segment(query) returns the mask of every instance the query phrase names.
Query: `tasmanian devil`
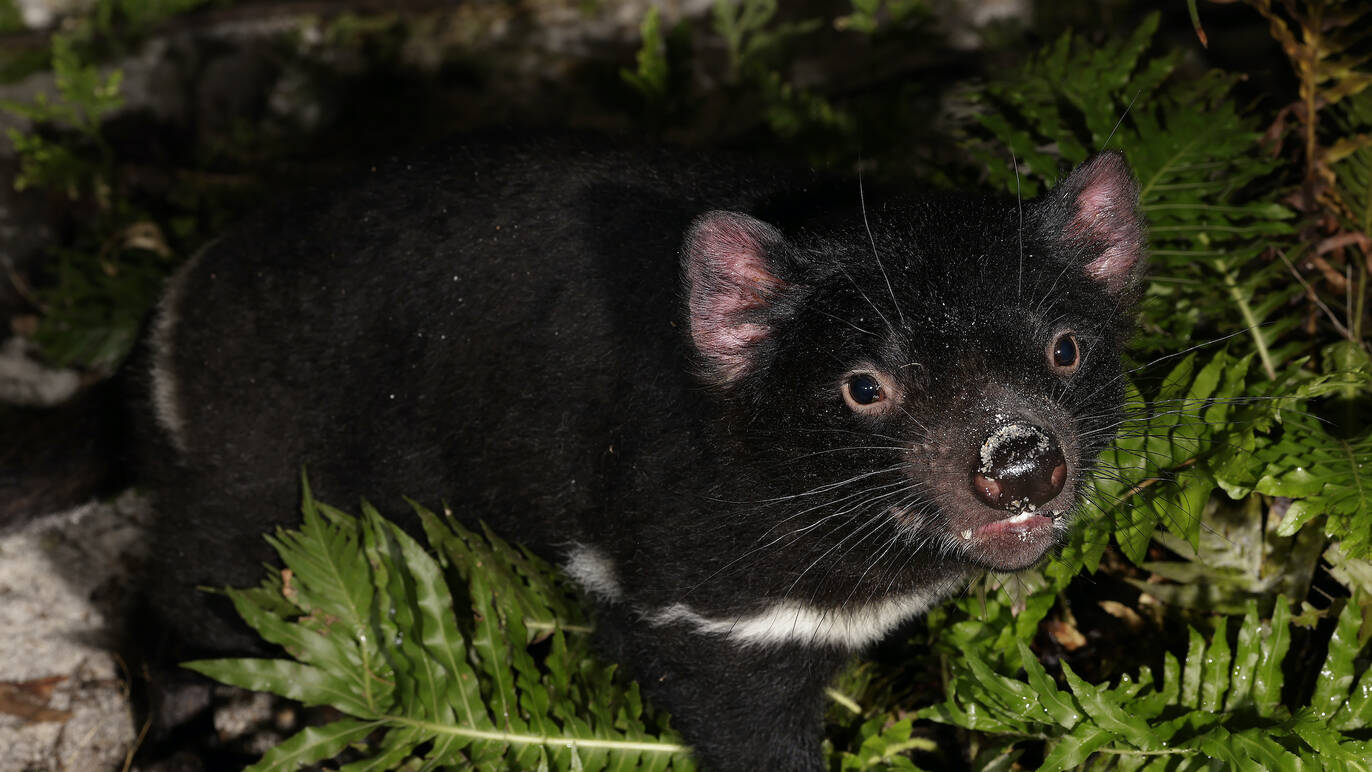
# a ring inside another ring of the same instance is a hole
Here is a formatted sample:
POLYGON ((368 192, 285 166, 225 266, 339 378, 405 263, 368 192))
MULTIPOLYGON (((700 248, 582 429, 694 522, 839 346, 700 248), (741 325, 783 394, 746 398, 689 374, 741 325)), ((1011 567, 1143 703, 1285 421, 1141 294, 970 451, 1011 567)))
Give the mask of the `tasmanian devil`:
POLYGON ((865 190, 851 182, 660 150, 591 150, 555 143, 455 144, 417 158, 378 166, 366 180, 273 209, 206 248, 172 279, 130 372, 141 393, 138 477, 160 512, 147 595, 180 637, 210 651, 249 646, 241 628, 192 587, 255 583, 268 550, 260 534, 293 517, 302 466, 323 501, 447 502, 462 521, 483 521, 560 563, 594 597, 599 640, 671 715, 708 770, 820 770, 821 690, 849 656, 960 588, 976 571, 1028 568, 1060 541, 1081 504, 1083 481, 1121 416, 1122 381, 1119 353, 1144 260, 1144 236, 1132 174, 1118 153, 1095 155, 1039 199, 865 190))

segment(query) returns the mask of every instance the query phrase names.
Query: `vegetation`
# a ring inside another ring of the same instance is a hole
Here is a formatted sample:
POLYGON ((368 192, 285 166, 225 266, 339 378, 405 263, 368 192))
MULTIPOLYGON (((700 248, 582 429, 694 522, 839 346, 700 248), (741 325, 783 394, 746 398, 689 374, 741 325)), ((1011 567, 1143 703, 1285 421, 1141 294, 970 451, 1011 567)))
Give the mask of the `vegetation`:
MULTIPOLYGON (((1067 31, 1024 55, 1025 36, 1000 25, 983 34, 986 75, 923 87, 898 67, 918 70, 917 47, 946 33, 930 5, 916 0, 856 0, 825 18, 794 18, 770 0, 720 0, 701 26, 671 25, 655 10, 642 21, 643 46, 612 70, 613 112, 622 124, 676 139, 764 147, 889 177, 988 185, 1030 196, 1096 150, 1120 148, 1136 169, 1151 230, 1153 267, 1131 365, 1130 416, 1093 479, 1087 515, 1062 553, 1038 570, 990 578, 839 679, 828 716, 833 769, 1368 769, 1372 764, 1372 456, 1368 278, 1372 257, 1372 6, 1328 0, 1249 0, 1224 18, 1245 14, 1284 57, 1283 70, 1224 71, 1199 65, 1201 40, 1221 46, 1230 27, 1206 27, 1218 5, 1189 3, 1200 36, 1177 39, 1165 16, 1141 15, 1110 40, 1067 31), (829 45, 864 64, 798 82, 793 62, 829 45), (760 120, 735 124, 741 104, 761 105, 760 120)), ((271 537, 289 570, 256 589, 229 591, 242 616, 289 655, 285 660, 193 663, 193 667, 228 682, 334 708, 345 717, 297 735, 264 757, 258 768, 275 770, 351 753, 347 770, 422 767, 609 769, 690 767, 664 720, 589 652, 584 620, 562 581, 533 556, 422 510, 428 551, 367 510, 357 520, 306 498, 303 528, 271 537)), ((66 197, 92 213, 58 248, 38 292, 39 338, 51 359, 107 369, 124 354, 159 276, 251 198, 213 187, 202 174, 152 200, 133 187, 105 119, 120 108, 119 74, 96 63, 156 25, 142 3, 102 0, 88 26, 52 37, 49 60, 59 91, 50 101, 2 106, 36 121, 32 130, 12 133, 22 185, 66 197)), ((233 170, 280 162, 285 141, 240 136, 216 145, 233 170)), ((349 21, 337 39, 372 48, 393 26, 349 21)))
POLYGON ((370 737, 373 745, 368 757, 343 769, 396 769, 413 756, 430 766, 470 764, 478 769, 693 769, 684 745, 661 737, 663 726, 646 713, 636 684, 616 681, 613 668, 590 658, 583 640, 588 630, 573 594, 549 564, 487 532, 483 538, 416 505, 434 556, 367 506, 360 520, 313 501, 306 484, 302 528, 270 537, 286 569, 255 590, 228 590, 238 612, 267 640, 284 648, 293 660, 252 659, 191 662, 187 666, 225 682, 336 709, 350 718, 306 729, 266 754, 256 768, 289 770, 330 757, 370 737))

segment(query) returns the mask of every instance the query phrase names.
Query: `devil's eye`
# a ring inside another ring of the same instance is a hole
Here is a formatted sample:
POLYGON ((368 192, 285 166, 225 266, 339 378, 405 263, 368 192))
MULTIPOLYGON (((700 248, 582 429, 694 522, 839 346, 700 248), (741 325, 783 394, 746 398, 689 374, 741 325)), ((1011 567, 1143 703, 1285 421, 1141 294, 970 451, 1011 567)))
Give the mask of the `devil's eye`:
POLYGON ((886 394, 877 378, 873 375, 868 373, 858 373, 851 376, 846 383, 846 394, 849 400, 857 405, 865 406, 874 404, 886 398, 886 394))
POLYGON ((1057 336, 1053 342, 1050 351, 1050 356, 1053 367, 1058 370, 1067 373, 1073 372, 1079 363, 1079 349, 1075 336, 1070 333, 1066 332, 1057 336))

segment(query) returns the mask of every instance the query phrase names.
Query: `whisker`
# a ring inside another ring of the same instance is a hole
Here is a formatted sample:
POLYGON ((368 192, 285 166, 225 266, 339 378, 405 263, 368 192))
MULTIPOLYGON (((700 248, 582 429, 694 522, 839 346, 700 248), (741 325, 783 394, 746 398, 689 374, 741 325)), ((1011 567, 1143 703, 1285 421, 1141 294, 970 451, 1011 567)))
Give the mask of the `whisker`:
POLYGON ((868 217, 863 180, 861 163, 857 166, 858 176, 860 207, 864 225, 869 239, 874 259, 885 281, 891 299, 899 317, 902 328, 909 328, 903 314, 900 303, 897 298, 889 276, 880 258, 868 217))

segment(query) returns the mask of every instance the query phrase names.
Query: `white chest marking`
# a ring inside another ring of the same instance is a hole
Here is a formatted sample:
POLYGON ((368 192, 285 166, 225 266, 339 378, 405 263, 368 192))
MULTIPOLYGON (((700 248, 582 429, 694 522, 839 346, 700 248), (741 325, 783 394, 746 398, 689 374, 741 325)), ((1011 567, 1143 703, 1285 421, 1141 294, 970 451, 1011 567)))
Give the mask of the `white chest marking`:
POLYGON ((590 594, 612 601, 622 598, 622 591, 615 572, 613 561, 594 547, 578 544, 571 549, 563 570, 590 594))
POLYGON ((785 601, 771 605, 759 611, 734 617, 710 618, 700 615, 684 603, 676 603, 645 616, 649 622, 659 626, 675 623, 689 624, 699 632, 726 636, 743 645, 774 645, 790 643, 817 646, 827 645, 857 650, 881 639, 902 623, 923 613, 947 596, 960 582, 953 581, 935 587, 874 602, 839 608, 823 608, 795 601, 785 601))

